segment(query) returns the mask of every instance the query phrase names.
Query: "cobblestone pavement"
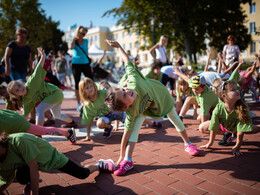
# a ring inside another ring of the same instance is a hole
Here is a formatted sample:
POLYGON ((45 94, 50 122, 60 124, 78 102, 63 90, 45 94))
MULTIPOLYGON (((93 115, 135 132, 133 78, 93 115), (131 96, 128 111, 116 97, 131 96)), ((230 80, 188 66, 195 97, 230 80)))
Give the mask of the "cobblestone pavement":
MULTIPOLYGON (((200 150, 200 155, 194 158, 184 151, 184 146, 182 141, 175 129, 168 120, 163 120, 163 128, 157 130, 143 126, 140 131, 139 140, 136 146, 133 158, 135 167, 123 176, 116 176, 111 173, 105 172, 95 172, 87 178, 83 180, 78 179, 56 170, 46 172, 40 171, 40 194, 96 194, 178 194, 260 194, 260 134, 252 135, 245 135, 242 147, 243 156, 235 157, 231 154, 231 149, 234 145, 234 143, 230 146, 218 146, 217 142, 221 140, 222 136, 218 135, 212 149, 206 151, 200 150)), ((92 135, 93 142, 83 142, 82 139, 85 135, 85 131, 84 126, 80 126, 77 130, 78 135, 77 137, 78 141, 76 145, 70 145, 67 140, 57 137, 43 136, 59 151, 63 153, 72 160, 80 165, 94 164, 100 159, 112 158, 115 162, 119 156, 120 144, 123 128, 113 133, 110 139, 104 139, 102 136, 102 131, 95 128, 92 135)), ((191 141, 198 146, 207 143, 208 139, 208 135, 204 135, 198 132, 198 123, 190 117, 183 120, 191 141)), ((80 124, 80 119, 75 109, 76 105, 75 98, 66 96, 62 104, 62 112, 69 114, 80 124)), ((253 120, 254 124, 260 124, 260 103, 253 103, 249 106, 256 116, 253 120)), ((7 190, 12 194, 22 194, 24 186, 14 182, 7 190)), ((56 120, 56 127, 60 126, 61 122, 56 120)), ((2 103, 0 108, 4 108, 2 103)))

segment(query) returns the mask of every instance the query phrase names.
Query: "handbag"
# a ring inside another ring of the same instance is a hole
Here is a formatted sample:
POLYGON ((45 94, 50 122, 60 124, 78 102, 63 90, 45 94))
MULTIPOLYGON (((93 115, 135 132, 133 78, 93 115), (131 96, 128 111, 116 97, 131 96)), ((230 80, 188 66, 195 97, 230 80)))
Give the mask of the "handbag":
POLYGON ((92 60, 88 55, 79 44, 76 40, 75 43, 83 52, 86 56, 89 61, 88 65, 90 65, 92 61, 92 60))

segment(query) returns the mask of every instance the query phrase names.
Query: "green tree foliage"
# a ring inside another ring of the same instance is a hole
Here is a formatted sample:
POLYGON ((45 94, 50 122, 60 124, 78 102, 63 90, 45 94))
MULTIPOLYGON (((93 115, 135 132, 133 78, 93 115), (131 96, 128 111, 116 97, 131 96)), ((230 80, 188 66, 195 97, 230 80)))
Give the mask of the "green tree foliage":
POLYGON ((0 56, 3 56, 6 47, 9 42, 16 39, 15 34, 16 28, 23 27, 27 29, 29 33, 28 44, 31 48, 33 53, 36 53, 36 47, 42 46, 46 51, 53 50, 67 50, 67 44, 60 38, 65 34, 58 29, 59 22, 52 21, 51 17, 47 18, 43 9, 40 8, 40 3, 36 0, 1 0, 0 5, 0 56))
POLYGON ((127 29, 134 27, 145 37, 149 37, 151 47, 154 39, 158 42, 160 35, 165 34, 169 36, 168 48, 173 48, 178 52, 183 52, 185 51, 191 61, 196 60, 195 55, 206 49, 205 38, 209 39, 209 45, 214 47, 220 51, 226 43, 226 39, 229 34, 234 34, 237 38, 237 43, 241 50, 245 49, 250 41, 251 37, 248 34, 248 30, 244 25, 246 17, 241 8, 241 3, 249 2, 246 0, 202 0, 197 1, 191 0, 159 0, 124 0, 121 6, 108 11, 102 16, 107 16, 111 15, 118 19, 118 24, 122 25, 127 29))

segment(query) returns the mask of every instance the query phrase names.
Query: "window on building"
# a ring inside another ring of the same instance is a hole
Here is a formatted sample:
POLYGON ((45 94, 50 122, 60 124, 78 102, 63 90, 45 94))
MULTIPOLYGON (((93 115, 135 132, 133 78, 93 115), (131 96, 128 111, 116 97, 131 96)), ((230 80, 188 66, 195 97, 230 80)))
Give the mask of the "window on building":
POLYGON ((132 50, 132 43, 129 43, 129 49, 132 50))
POLYGON ((118 40, 118 34, 116 34, 116 40, 118 40))
POLYGON ((125 50, 125 44, 122 45, 124 50, 125 50))
POLYGON ((136 30, 136 36, 139 36, 140 35, 140 31, 138 30, 136 30))
POLYGON ((132 31, 130 29, 129 34, 130 37, 132 35, 132 31))
POLYGON ((97 41, 97 35, 95 35, 95 41, 97 41))
POLYGON ((125 32, 122 33, 122 38, 125 38, 125 32))
POLYGON ((256 2, 252 3, 248 6, 250 6, 249 10, 250 8, 249 13, 251 14, 255 14, 256 12, 256 3, 254 3, 256 2))
POLYGON ((255 34, 256 32, 256 23, 254 22, 250 22, 249 31, 250 29, 250 34, 255 34))
POLYGON ((256 51, 256 42, 251 42, 250 47, 250 54, 253 55, 256 51))
POLYGON ((136 48, 139 49, 140 45, 139 41, 137 41, 136 44, 136 48))

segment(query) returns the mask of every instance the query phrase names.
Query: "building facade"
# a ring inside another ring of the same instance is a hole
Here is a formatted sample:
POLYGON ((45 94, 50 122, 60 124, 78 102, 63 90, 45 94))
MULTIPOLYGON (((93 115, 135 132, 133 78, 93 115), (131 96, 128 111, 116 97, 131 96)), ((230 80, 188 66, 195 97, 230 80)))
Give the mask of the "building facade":
POLYGON ((241 59, 244 59, 248 61, 254 60, 254 54, 256 53, 260 53, 260 0, 252 0, 250 4, 249 3, 245 4, 242 4, 242 7, 245 12, 245 13, 247 16, 247 21, 245 24, 245 26, 247 26, 249 30, 249 32, 248 32, 251 36, 252 41, 251 42, 246 50, 241 53, 241 59))

